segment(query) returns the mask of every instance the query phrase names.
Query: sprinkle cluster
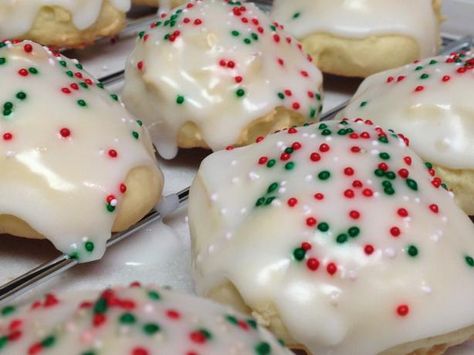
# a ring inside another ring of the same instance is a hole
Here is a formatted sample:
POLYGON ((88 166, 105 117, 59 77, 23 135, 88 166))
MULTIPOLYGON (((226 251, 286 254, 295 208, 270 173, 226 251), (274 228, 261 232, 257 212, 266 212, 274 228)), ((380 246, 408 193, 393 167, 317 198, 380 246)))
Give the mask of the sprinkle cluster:
POLYGON ((206 301, 162 289, 143 287, 135 281, 129 288, 106 289, 95 298, 87 298, 80 302, 64 299, 53 294, 48 294, 42 299, 24 307, 7 306, 0 310, 0 352, 13 353, 40 354, 49 349, 58 352, 72 349, 81 354, 115 354, 148 355, 159 353, 191 355, 192 354, 221 354, 234 349, 242 353, 259 355, 282 354, 287 352, 268 333, 259 329, 255 320, 242 316, 206 301), (54 314, 55 322, 46 321, 48 314, 54 314), (37 323, 42 325, 40 331, 36 327, 37 323))

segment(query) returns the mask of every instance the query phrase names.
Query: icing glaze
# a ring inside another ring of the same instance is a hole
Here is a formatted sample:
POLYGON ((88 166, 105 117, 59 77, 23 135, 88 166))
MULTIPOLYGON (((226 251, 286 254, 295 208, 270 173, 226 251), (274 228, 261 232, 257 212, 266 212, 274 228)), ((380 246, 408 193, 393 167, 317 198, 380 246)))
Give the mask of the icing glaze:
POLYGON ((228 281, 234 285, 247 305, 261 314, 269 305, 274 306, 291 337, 317 355, 374 354, 404 343, 450 332, 474 324, 471 302, 474 292, 474 227, 430 168, 406 146, 406 139, 360 119, 359 121, 333 121, 290 130, 269 136, 259 143, 247 147, 214 153, 204 160, 191 190, 189 212, 189 220, 192 237, 196 286, 200 294, 206 294, 228 281))
POLYGON ((259 327, 253 319, 241 315, 230 309, 196 297, 153 287, 142 287, 134 282, 133 287, 108 289, 100 293, 92 292, 66 296, 48 294, 43 298, 21 307, 9 306, 2 308, 0 316, 0 351, 4 354, 37 354, 45 351, 49 354, 61 354, 70 353, 73 349, 75 354, 132 355, 171 354, 176 355, 207 354, 251 355, 290 354, 269 332, 259 327))
POLYGON ((310 58, 302 52, 301 46, 291 37, 270 22, 267 16, 253 4, 215 0, 191 2, 174 10, 151 26, 150 30, 141 33, 134 51, 128 61, 126 72, 126 81, 123 95, 127 108, 146 123, 161 155, 166 158, 173 158, 177 152, 177 136, 180 129, 186 122, 192 122, 198 127, 207 145, 214 150, 222 149, 231 144, 235 144, 242 132, 249 124, 281 107, 300 113, 308 120, 316 121, 321 110, 321 96, 319 91, 323 76, 310 62, 310 58))
POLYGON ((439 40, 438 20, 433 9, 432 0, 403 1, 395 0, 275 0, 272 12, 272 18, 283 24, 288 32, 300 39, 312 34, 320 32, 332 34, 348 38, 363 38, 375 35, 403 35, 415 39, 420 47, 420 56, 425 57, 436 54, 439 40))
MULTIPOLYGON (((12 39, 25 34, 29 32, 40 10, 45 7, 57 6, 66 10, 71 14, 73 24, 80 30, 86 29, 94 25, 100 14, 104 0, 37 0, 33 1, 29 0, 0 0, 0 39, 12 39)), ((125 12, 129 10, 130 6, 130 0, 106 0, 118 9, 125 12)))
POLYGON ((84 70, 79 62, 66 58, 32 42, 26 41, 15 44, 0 42, 0 75, 3 85, 0 91, 0 215, 16 216, 29 224, 32 228, 52 241, 59 250, 77 257, 82 261, 97 259, 103 254, 106 240, 110 238, 113 223, 116 217, 116 210, 126 193, 125 179, 130 171, 138 167, 146 167, 155 174, 159 174, 147 132, 126 111, 116 95, 111 95, 84 70))
POLYGON ((341 114, 347 117, 352 118, 360 117, 373 119, 376 123, 407 135, 412 141, 412 148, 424 159, 448 168, 461 169, 474 169, 474 102, 471 96, 474 89, 474 53, 468 52, 430 58, 399 68, 371 76, 362 83, 348 106, 341 114))

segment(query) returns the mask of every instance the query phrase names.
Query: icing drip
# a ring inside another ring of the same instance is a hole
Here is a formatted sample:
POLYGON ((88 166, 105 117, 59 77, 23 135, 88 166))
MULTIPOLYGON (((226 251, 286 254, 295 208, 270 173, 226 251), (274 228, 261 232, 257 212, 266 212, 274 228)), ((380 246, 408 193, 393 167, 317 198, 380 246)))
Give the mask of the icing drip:
POLYGON ((474 324, 471 302, 474 292, 474 260, 473 225, 456 205, 429 164, 425 165, 406 145, 408 139, 375 126, 369 121, 357 120, 316 124, 271 135, 259 143, 248 147, 215 153, 203 161, 190 195, 189 218, 194 250, 196 284, 200 293, 205 294, 229 280, 236 287, 246 304, 264 316, 273 304, 291 337, 317 355, 375 354, 400 344, 450 332, 474 324))
POLYGON ((469 53, 454 53, 448 56, 435 57, 369 77, 361 85, 349 105, 342 114, 348 118, 363 117, 373 119, 379 124, 394 129, 407 135, 412 139, 412 147, 424 159, 445 167, 457 169, 474 169, 474 102, 471 97, 474 87, 474 54, 469 53))
POLYGON ((146 122, 162 156, 166 158, 173 158, 177 152, 177 134, 184 123, 191 122, 199 128, 205 141, 211 149, 218 150, 236 142, 244 129, 256 120, 269 114, 277 107, 283 107, 301 114, 309 121, 316 121, 321 110, 321 96, 319 91, 322 80, 321 73, 310 62, 310 58, 303 53, 300 45, 268 19, 254 4, 215 0, 191 2, 173 11, 152 25, 148 31, 140 33, 136 48, 128 61, 124 97, 128 109, 146 122))
POLYGON ((130 0, 37 0, 33 1, 29 0, 0 0, 0 39, 11 39, 26 34, 31 28, 39 11, 43 8, 57 6, 66 10, 71 14, 73 23, 79 30, 83 30, 92 26, 97 20, 101 11, 103 2, 108 1, 118 9, 125 12, 129 10, 130 6, 130 0))
POLYGON ((403 35, 415 39, 420 47, 420 58, 436 54, 439 38, 438 21, 432 5, 432 0, 404 1, 396 0, 323 0, 275 0, 272 12, 272 17, 284 25, 286 30, 300 39, 314 33, 328 33, 348 38, 362 38, 377 35, 403 35))
POLYGON ((32 228, 52 241, 59 250, 85 261, 99 258, 103 254, 106 240, 110 238, 112 226, 116 216, 116 210, 127 190, 125 180, 129 172, 137 167, 147 167, 152 171, 158 173, 147 133, 126 111, 116 95, 110 95, 84 71, 77 61, 68 59, 34 43, 26 41, 15 44, 0 42, 0 77, 4 85, 0 91, 0 215, 16 216, 29 224, 32 228))
POLYGON ((176 355, 209 354, 251 355, 290 354, 290 352, 280 345, 269 332, 257 326, 256 321, 241 315, 232 310, 205 300, 163 289, 142 287, 135 283, 132 287, 108 289, 97 296, 97 292, 66 297, 49 294, 29 305, 20 307, 9 306, 2 308, 0 316, 0 351, 4 354, 38 354, 45 350, 49 354, 64 354, 74 350, 76 354, 132 355, 172 354, 176 355))

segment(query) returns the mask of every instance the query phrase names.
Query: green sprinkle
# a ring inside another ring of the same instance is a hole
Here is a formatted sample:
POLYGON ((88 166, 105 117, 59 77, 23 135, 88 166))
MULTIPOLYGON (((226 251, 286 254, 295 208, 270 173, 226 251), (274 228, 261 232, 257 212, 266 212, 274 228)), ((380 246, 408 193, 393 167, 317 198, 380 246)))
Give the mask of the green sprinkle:
POLYGON ((338 235, 336 239, 337 243, 342 244, 347 242, 348 238, 347 234, 341 233, 343 234, 338 235))
POLYGON ((329 179, 331 175, 332 174, 328 171, 323 171, 319 173, 318 176, 319 179, 324 181, 329 179))
POLYGON ((429 169, 432 169, 433 168, 433 164, 429 162, 425 162, 425 166, 429 169))
POLYGON ((412 179, 408 178, 406 181, 407 186, 412 190, 416 191, 418 190, 418 186, 416 181, 412 179))
POLYGON ((268 161, 266 166, 269 168, 271 168, 276 164, 276 160, 274 159, 272 159, 268 161))
POLYGON ((67 62, 63 60, 62 60, 58 62, 60 63, 59 64, 63 67, 67 67, 67 62))
POLYGON ((417 66, 415 69, 415 71, 419 71, 419 70, 423 69, 423 66, 417 66))
POLYGON ((322 222, 318 224, 317 229, 322 232, 327 232, 329 229, 330 228, 328 223, 324 222, 322 222))
POLYGON ((94 307, 94 313, 102 314, 106 312, 108 308, 108 305, 106 299, 101 297, 95 304, 94 307))
POLYGON ((297 12, 293 14, 292 18, 295 19, 299 18, 301 14, 300 12, 297 12))
POLYGON ((185 100, 184 96, 178 95, 176 99, 176 103, 179 105, 183 104, 185 101, 185 100))
POLYGON ((93 242, 89 241, 87 241, 84 245, 85 250, 89 252, 92 252, 94 250, 95 246, 93 242))
POLYGON ((120 323, 125 324, 132 324, 136 322, 136 318, 133 314, 129 313, 125 313, 121 315, 119 319, 120 323))
POLYGON ((285 97, 286 96, 282 93, 280 91, 277 95, 282 101, 285 97))
POLYGON ((143 126, 143 122, 140 120, 136 120, 136 122, 140 127, 143 126))
POLYGON ((332 131, 328 129, 325 129, 321 131, 321 135, 326 136, 328 136, 332 134, 332 131))
POLYGON ((21 91, 16 94, 16 98, 20 100, 25 100, 27 98, 27 94, 25 92, 21 91))
POLYGON ((161 297, 159 293, 158 292, 151 290, 153 291, 148 291, 148 297, 151 299, 157 301, 155 300, 160 300, 161 297))
POLYGON ((315 117, 317 112, 315 108, 311 108, 310 111, 310 118, 314 118, 315 117))
POLYGON ((390 155, 388 153, 384 152, 383 152, 379 154, 379 157, 384 160, 388 160, 390 159, 390 155))
POLYGON ((83 68, 82 64, 78 63, 75 65, 77 69, 82 70, 83 68))
POLYGON ((290 147, 286 147, 288 148, 285 148, 284 152, 290 154, 292 154, 294 151, 294 149, 290 147))
POLYGON ((275 198, 275 197, 272 196, 272 197, 267 198, 265 201, 265 205, 267 205, 267 206, 271 204, 275 198))
POLYGON ((55 336, 51 335, 41 341, 41 345, 44 347, 48 348, 54 345, 56 341, 56 340, 55 336))
POLYGON ((349 227, 348 233, 350 237, 354 238, 358 236, 359 236, 360 232, 360 228, 355 226, 350 228, 349 227))
POLYGON ((138 33, 138 36, 140 39, 144 37, 145 33, 145 31, 142 31, 138 33))
POLYGON ((2 308, 1 313, 2 316, 7 316, 15 312, 16 310, 17 309, 13 306, 4 306, 6 307, 2 308))
POLYGON ((378 138, 378 141, 382 143, 388 143, 388 138, 386 136, 382 136, 378 138))
POLYGON ((106 204, 106 207, 107 211, 111 213, 115 211, 116 207, 110 204, 106 204))
POLYGON ((227 321, 232 324, 237 325, 238 323, 238 322, 237 318, 231 315, 227 315, 226 318, 227 321))
POLYGON ((6 62, 6 58, 4 57, 0 57, 0 65, 4 65, 6 62))
POLYGON ((133 138, 138 139, 139 139, 139 133, 135 131, 132 131, 132 134, 133 138))
POLYGON ((254 329, 258 328, 257 327, 257 322, 253 319, 248 319, 247 321, 247 325, 248 323, 250 327, 251 326, 254 329))
POLYGON ((255 33, 251 33, 251 36, 254 41, 257 41, 259 38, 259 36, 255 33))
POLYGON ((245 90, 241 88, 239 88, 236 92, 237 97, 239 97, 239 98, 244 96, 245 94, 245 90))
POLYGON ((245 38, 243 41, 244 43, 248 45, 249 44, 251 44, 251 40, 249 38, 245 38))
POLYGON ((288 170, 293 170, 295 166, 295 163, 293 162, 289 162, 285 165, 285 169, 288 170))
POLYGON ((256 354, 259 355, 267 355, 271 354, 271 346, 266 342, 260 342, 255 348, 256 354))
POLYGON ((30 67, 28 70, 31 74, 35 75, 38 74, 38 70, 34 67, 30 67))
POLYGON ((465 256, 465 262, 466 262, 468 266, 473 267, 474 267, 474 258, 470 256, 465 256))
POLYGON ((241 33, 235 30, 233 30, 232 32, 231 30, 231 35, 235 37, 238 37, 240 34, 241 33))
POLYGON ((413 245, 409 245, 411 246, 408 246, 407 250, 407 254, 411 257, 415 257, 417 256, 419 252, 417 247, 413 245))
POLYGON ((394 172, 390 171, 385 173, 385 177, 391 180, 397 179, 396 178, 396 174, 394 172))
POLYGON ((77 104, 82 107, 86 107, 87 105, 86 101, 82 99, 81 99, 77 101, 77 104))
POLYGON ((2 336, 4 337, 0 337, 0 350, 5 347, 8 342, 8 337, 6 336, 2 336))
POLYGON ((327 128, 329 127, 325 124, 323 123, 319 125, 318 128, 320 130, 322 130, 327 128))
POLYGON ((118 101, 119 99, 118 95, 114 94, 111 94, 110 96, 114 101, 118 101))
POLYGON ((266 199, 263 197, 262 197, 257 200, 255 205, 257 206, 255 207, 263 206, 261 205, 265 204, 266 199))
POLYGON ((384 189, 384 193, 388 195, 391 195, 395 194, 395 189, 394 191, 393 187, 387 187, 385 188, 384 189))
POLYGON ((423 80, 429 78, 429 74, 425 73, 421 75, 420 78, 421 79, 423 80))
POLYGON ((433 59, 429 62, 429 65, 433 65, 438 63, 439 62, 433 59))
POLYGON ((275 182, 270 185, 269 186, 267 190, 267 193, 271 193, 278 189, 279 185, 279 184, 275 182))
POLYGON ((160 326, 154 323, 148 323, 144 325, 143 330, 147 335, 153 335, 160 331, 160 326))
POLYGON ((374 172, 374 174, 378 177, 383 177, 385 174, 384 170, 380 169, 376 169, 374 172))
POLYGON ((78 84, 82 87, 82 88, 87 89, 89 88, 88 84, 84 82, 82 82, 78 84))
POLYGON ((300 248, 296 248, 293 252, 293 254, 294 258, 298 261, 302 261, 305 258, 306 252, 304 249, 300 248))
POLYGON ((96 82, 96 86, 101 89, 104 89, 105 87, 103 83, 98 82, 97 84, 96 82))
POLYGON ((90 350, 88 351, 84 352, 80 355, 96 355, 96 353, 92 350, 90 350))
POLYGON ((362 101, 360 104, 360 106, 361 108, 366 106, 368 103, 367 101, 362 101))

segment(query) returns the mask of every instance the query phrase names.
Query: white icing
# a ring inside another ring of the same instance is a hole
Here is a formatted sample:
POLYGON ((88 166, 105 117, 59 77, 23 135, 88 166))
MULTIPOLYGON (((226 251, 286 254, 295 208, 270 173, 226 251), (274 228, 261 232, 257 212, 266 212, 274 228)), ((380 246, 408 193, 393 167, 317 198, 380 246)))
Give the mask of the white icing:
MULTIPOLYGON (((4 0, 0 0, 0 39, 12 39, 25 34, 31 29, 37 15, 42 8, 47 7, 57 6, 66 10, 71 14, 73 24, 80 30, 84 30, 94 25, 100 14, 104 0, 4 0)), ((129 10, 130 6, 130 0, 107 0, 117 9, 125 12, 129 10)))
POLYGON ((373 120, 378 124, 405 134, 410 138, 413 149, 424 159, 442 166, 455 169, 474 169, 474 101, 471 96, 474 89, 474 55, 468 52, 459 63, 451 62, 453 58, 460 58, 456 55, 444 56, 426 59, 420 62, 371 76, 362 83, 348 106, 340 115, 350 118, 362 117, 373 120), (423 87, 422 91, 415 91, 418 86, 423 87), (465 64, 470 60, 471 65, 465 64))
POLYGON ((119 188, 133 168, 142 166, 147 167, 155 174, 159 174, 147 133, 126 111, 121 103, 117 102, 104 90, 99 88, 88 73, 80 69, 80 64, 59 55, 55 56, 45 48, 31 42, 21 42, 15 45, 8 44, 0 50, 0 75, 3 85, 0 91, 0 215, 4 214, 16 216, 28 223, 31 227, 52 241, 59 250, 65 253, 78 252, 81 260, 90 260, 98 258, 103 254, 106 240, 110 238, 112 226, 116 216, 116 211, 109 212, 107 208, 118 207, 124 195, 119 188), (93 252, 89 253, 84 250, 86 240, 96 243, 93 252), (83 99, 87 106, 82 107, 77 103, 83 99), (29 68, 35 69, 37 74, 27 72, 29 68), (23 76, 19 74, 25 68, 27 73, 23 76), (66 135, 62 136, 63 129, 69 130, 66 135), (19 93, 25 94, 23 99, 18 98, 19 93), (116 157, 109 156, 114 152, 118 153, 116 157), (132 134, 139 135, 137 140, 132 134), (8 111, 12 103, 13 109, 8 111))
POLYGON ((177 133, 186 122, 195 122, 208 146, 215 151, 236 143, 244 128, 257 119, 271 113, 277 107, 282 106, 300 113, 309 120, 317 120, 322 102, 317 99, 323 76, 309 61, 294 39, 279 29, 272 30, 269 18, 253 4, 246 2, 244 10, 232 10, 240 7, 220 0, 192 1, 171 12, 138 40, 137 45, 127 64, 124 98, 127 108, 146 123, 161 155, 166 158, 173 158, 177 152, 177 133), (163 39, 176 31, 180 32, 174 41, 163 39), (289 88, 291 96, 280 99, 277 93, 282 93, 289 88), (175 16, 176 25, 171 28, 169 22, 171 16, 175 16), (240 99, 236 93, 241 88, 245 93, 240 99), (185 101, 181 105, 176 102, 181 95, 185 101), (243 79, 239 84, 235 79, 239 76, 243 79), (284 61, 283 65, 278 64, 278 57, 284 61), (231 31, 237 31, 239 35, 233 36, 231 31), (245 39, 250 40, 249 44, 244 43, 245 39))
POLYGON ((230 309, 196 297, 153 287, 144 288, 140 287, 123 288, 118 287, 102 292, 80 292, 73 295, 57 296, 52 294, 32 303, 6 312, 0 318, 0 337, 21 333, 18 339, 9 341, 2 346, 2 354, 26 354, 34 344, 52 336, 54 340, 50 346, 45 346, 43 350, 49 354, 60 355, 73 352, 79 354, 91 353, 105 355, 203 354, 216 355, 226 354, 233 355, 251 355, 258 354, 257 349, 266 348, 270 351, 259 354, 290 355, 289 351, 280 345, 270 333, 261 327, 254 329, 255 321, 230 309), (202 334, 197 334, 201 329, 209 332, 210 337, 206 339, 202 334), (100 302, 108 305, 100 310, 100 302), (125 314, 129 321, 121 321, 125 314))
POLYGON ((324 137, 318 124, 268 136, 263 142, 248 147, 214 153, 204 160, 191 190, 189 212, 189 221, 192 236, 196 285, 200 294, 205 294, 229 280, 235 286, 247 305, 264 313, 266 305, 274 305, 282 321, 295 341, 303 344, 315 355, 375 354, 400 344, 450 332, 474 324, 474 314, 471 305, 474 294, 474 267, 469 266, 464 257, 474 255, 474 228, 467 216, 457 207, 448 192, 433 185, 437 180, 428 173, 421 159, 390 133, 362 123, 343 125, 338 122, 323 123, 332 134, 324 137), (385 162, 394 176, 378 177, 375 172, 381 162, 385 162), (305 241, 312 245, 299 262, 294 253, 305 241), (410 188, 400 169, 407 169, 410 179, 417 181, 417 191, 410 188), (287 157, 281 155, 283 150, 297 142, 302 146, 287 157), (313 272, 307 265, 311 257, 319 260, 319 268, 313 272), (400 305, 409 306, 409 313, 403 317, 396 313, 400 305), (271 184, 283 182, 286 190, 282 194, 271 184), (388 134, 389 144, 378 141, 377 134, 388 134), (408 254, 410 245, 417 247, 418 255, 414 257, 408 254), (319 179, 319 174, 326 170, 332 175, 326 180, 319 179), (395 193, 389 196, 383 188, 390 183, 395 193), (249 172, 256 172, 261 177, 257 180, 248 179, 249 172), (315 151, 321 156, 320 161, 312 161, 311 156, 315 151), (372 189, 373 197, 367 197, 363 191, 368 188, 372 189), (295 164, 293 171, 284 168, 290 161, 295 164), (323 143, 329 144, 329 152, 321 152, 323 143), (354 137, 340 129, 353 128, 354 137), (408 211, 408 217, 398 213, 401 207, 408 211), (263 197, 266 204, 257 207, 256 202, 263 197), (290 198, 297 198, 297 204, 290 208, 290 198), (239 177, 241 184, 230 183, 233 177, 239 177), (275 158, 276 164, 270 168, 265 164, 275 158), (331 262, 338 268, 331 276, 331 262), (443 236, 436 241, 430 240, 432 235, 443 236), (222 207, 228 211, 224 216, 218 212, 222 207), (404 160, 408 155, 412 160, 411 166, 404 160), (317 193, 325 195, 321 201, 315 197, 317 193), (388 152, 387 161, 378 156, 388 152), (242 207, 249 210, 244 216, 240 212, 242 207), (361 152, 353 152, 351 147, 359 147, 361 152), (423 285, 429 285, 429 293, 422 289, 423 285), (211 195, 216 194, 220 197, 213 201, 211 195), (323 222, 328 223, 329 229, 325 231, 323 222), (207 251, 212 245, 213 253, 207 251))
POLYGON ((272 12, 272 18, 284 25, 286 30, 298 38, 301 39, 311 34, 320 32, 332 34, 348 38, 363 38, 375 35, 404 35, 416 40, 420 47, 420 57, 434 55, 437 51, 437 44, 439 40, 438 22, 432 4, 432 0, 419 0, 413 1, 393 0, 275 0, 272 12))

